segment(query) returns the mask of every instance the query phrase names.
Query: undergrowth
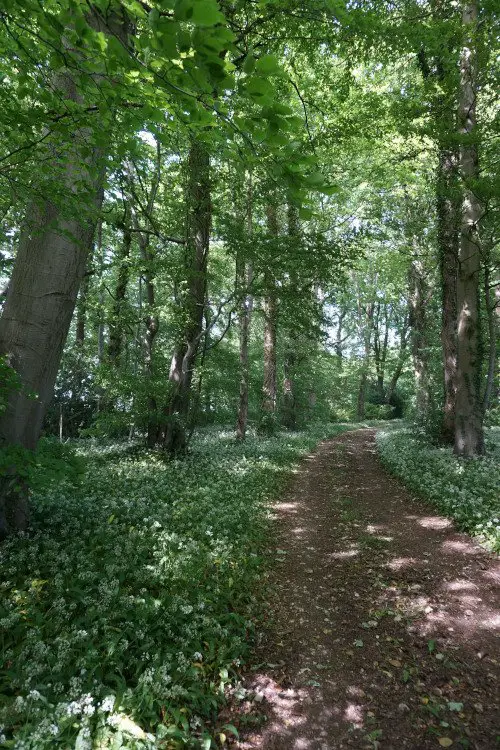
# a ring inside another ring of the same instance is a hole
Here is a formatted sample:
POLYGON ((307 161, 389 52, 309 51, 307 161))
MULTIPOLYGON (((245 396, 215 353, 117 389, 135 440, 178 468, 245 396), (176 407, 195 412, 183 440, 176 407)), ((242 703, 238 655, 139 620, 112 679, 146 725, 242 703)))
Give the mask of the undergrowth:
MULTIPOLYGON (((127 444, 87 440, 74 443, 73 454, 54 448, 55 455, 37 463, 43 475, 35 482, 31 533, 9 539, 0 549, 0 746, 19 749, 72 748, 79 750, 94 748, 218 747, 214 724, 226 691, 249 653, 256 610, 256 581, 262 571, 262 550, 268 524, 267 500, 278 492, 282 482, 300 455, 326 436, 324 427, 308 433, 280 434, 269 440, 250 436, 244 444, 237 444, 230 432, 207 430, 194 443, 192 454, 184 461, 163 461, 158 455, 127 444), (72 470, 62 478, 59 461, 67 459, 72 470)), ((345 428, 331 425, 330 435, 345 428)), ((235 728, 218 728, 228 736, 235 728)))
POLYGON ((488 548, 500 552, 500 429, 490 429, 487 440, 487 456, 474 459, 461 459, 454 455, 451 448, 438 448, 432 445, 420 434, 412 428, 389 429, 377 433, 377 444, 381 459, 388 469, 419 495, 430 501, 440 511, 453 519, 458 527, 475 537, 488 548))

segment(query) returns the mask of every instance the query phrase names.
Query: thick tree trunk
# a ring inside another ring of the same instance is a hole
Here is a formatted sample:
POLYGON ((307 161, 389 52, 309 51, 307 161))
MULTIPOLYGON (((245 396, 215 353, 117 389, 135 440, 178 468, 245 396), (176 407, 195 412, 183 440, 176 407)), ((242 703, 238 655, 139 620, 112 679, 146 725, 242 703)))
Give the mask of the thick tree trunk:
MULTIPOLYGON (((6 410, 0 418, 0 445, 5 448, 17 445, 32 451, 36 447, 46 409, 51 399, 60 361, 76 302, 78 292, 86 267, 86 262, 103 196, 103 154, 101 148, 92 147, 93 133, 90 126, 74 130, 71 142, 62 142, 54 138, 48 146, 53 172, 66 194, 80 197, 80 206, 78 212, 74 204, 69 208, 48 198, 30 208, 25 219, 11 281, 0 324, 0 354, 5 356, 21 378, 22 390, 11 392, 6 410)), ((13 464, 9 473, 0 480, 0 536, 26 527, 28 520, 27 492, 16 492, 18 467, 13 464)), ((54 87, 65 101, 83 104, 76 82, 68 68, 54 78, 54 87)), ((95 28, 125 36, 125 16, 112 13, 108 19, 91 11, 88 22, 95 28)))
POLYGON ((481 359, 480 352, 480 318, 479 279, 481 267, 481 244, 478 227, 483 210, 475 191, 474 183, 478 177, 478 163, 477 146, 474 140, 477 130, 476 124, 477 68, 476 56, 477 6, 475 0, 465 3, 463 10, 463 23, 465 35, 465 42, 461 57, 461 78, 459 104, 459 121, 462 140, 460 151, 460 169, 465 188, 462 210, 457 298, 458 318, 458 348, 455 454, 468 457, 484 453, 483 414, 480 393, 481 359))
POLYGON ((443 441, 449 444, 453 443, 455 426, 457 350, 457 290, 459 235, 458 229, 459 217, 459 205, 457 199, 457 162, 456 153, 444 147, 440 147, 437 183, 437 215, 438 245, 442 295, 442 315, 441 336, 443 359, 444 393, 442 428, 441 432, 443 441))
POLYGON ((166 422, 164 430, 163 443, 165 450, 171 454, 180 454, 186 451, 186 425, 189 414, 192 377, 203 329, 203 318, 206 300, 207 286, 207 269, 211 223, 210 157, 205 145, 198 139, 192 139, 188 160, 188 181, 186 199, 187 204, 186 239, 184 259, 184 277, 185 291, 181 300, 181 317, 184 323, 173 353, 169 377, 171 388, 171 395, 165 411, 166 422))
POLYGON ((123 325, 122 320, 125 300, 130 274, 130 256, 132 241, 131 222, 130 209, 126 207, 123 222, 123 237, 118 259, 118 273, 114 297, 109 324, 108 356, 111 362, 115 367, 119 367, 123 341, 123 325))
MULTIPOLYGON (((252 265, 237 257, 236 264, 237 287, 242 295, 238 313, 239 335, 239 348, 240 382, 236 436, 237 440, 245 440, 248 420, 249 385, 249 365, 248 356, 251 319, 253 308, 253 298, 249 290, 251 286, 253 274, 252 265)), ((253 205, 253 188, 250 176, 249 178, 247 196, 247 206, 246 219, 248 239, 252 237, 253 225, 252 209, 253 205)))
MULTIPOLYGON (((264 317, 264 359, 262 411, 264 416, 271 418, 275 417, 277 401, 277 354, 276 350, 277 338, 277 306, 275 282, 268 273, 265 280, 266 294, 263 305, 264 317)), ((268 231, 271 237, 277 237, 278 231, 277 210, 274 204, 269 203, 267 209, 267 219, 268 231)))

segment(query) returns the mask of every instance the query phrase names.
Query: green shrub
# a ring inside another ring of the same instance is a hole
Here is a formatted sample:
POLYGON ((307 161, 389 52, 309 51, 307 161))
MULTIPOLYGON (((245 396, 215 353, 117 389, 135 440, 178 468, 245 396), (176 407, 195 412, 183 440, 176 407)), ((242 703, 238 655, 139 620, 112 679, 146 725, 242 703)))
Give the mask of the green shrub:
POLYGON ((440 448, 430 444, 423 434, 408 428, 403 429, 382 431, 377 434, 377 443, 381 459, 391 472, 402 479, 407 486, 431 502, 437 509, 454 519, 458 527, 476 537, 490 549, 500 552, 500 431, 492 432, 488 442, 488 456, 475 459, 462 459, 455 456, 450 448, 440 448))
MULTIPOLYGON (((249 649, 258 604, 254 590, 263 573, 261 554, 267 531, 268 502, 303 451, 309 450, 322 438, 346 428, 332 425, 308 433, 282 433, 269 440, 250 435, 244 444, 236 444, 233 431, 206 430, 196 437, 191 455, 184 461, 163 461, 158 455, 127 444, 87 440, 76 443, 76 456, 86 460, 86 474, 81 482, 57 481, 35 493, 31 534, 12 538, 0 547, 0 731, 9 746, 25 750, 115 748, 191 747, 209 748, 211 729, 229 683, 235 680, 249 649)), ((50 462, 72 460, 68 447, 45 443, 50 462)))

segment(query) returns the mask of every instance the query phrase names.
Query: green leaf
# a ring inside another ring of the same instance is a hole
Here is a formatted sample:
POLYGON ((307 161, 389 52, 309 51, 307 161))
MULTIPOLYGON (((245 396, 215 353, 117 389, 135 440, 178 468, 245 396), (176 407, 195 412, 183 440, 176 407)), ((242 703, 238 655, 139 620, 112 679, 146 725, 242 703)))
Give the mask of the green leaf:
POLYGON ((250 54, 246 56, 242 66, 242 70, 247 74, 248 74, 252 73, 255 69, 256 65, 256 61, 254 56, 252 55, 254 54, 250 54))
POLYGON ((274 92, 273 88, 270 83, 266 80, 261 78, 254 77, 249 79, 246 85, 246 90, 249 95, 256 100, 260 100, 266 97, 272 96, 274 92))
POLYGON ((260 74, 267 76, 281 76, 285 75, 282 69, 276 56, 267 54, 263 56, 257 60, 256 65, 256 71, 260 74))
POLYGON ((224 23, 225 19, 224 15, 220 12, 219 6, 215 0, 198 0, 193 7, 192 22, 197 25, 208 27, 224 23))

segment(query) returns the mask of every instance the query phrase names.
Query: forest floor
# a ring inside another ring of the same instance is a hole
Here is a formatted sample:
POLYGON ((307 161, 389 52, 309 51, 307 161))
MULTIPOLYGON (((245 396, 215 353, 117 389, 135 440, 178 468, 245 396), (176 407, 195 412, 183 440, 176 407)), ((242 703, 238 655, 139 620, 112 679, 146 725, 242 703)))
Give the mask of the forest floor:
POLYGON ((449 747, 491 750, 500 746, 500 668, 498 590, 500 571, 497 558, 454 529, 451 520, 434 514, 431 507, 415 497, 382 467, 376 453, 373 430, 364 429, 347 433, 321 444, 304 462, 274 508, 277 536, 268 607, 269 618, 262 631, 256 659, 259 664, 247 676, 246 689, 256 697, 227 710, 228 718, 241 726, 258 727, 243 733, 238 746, 243 750, 341 750, 345 748, 394 750, 449 747))

